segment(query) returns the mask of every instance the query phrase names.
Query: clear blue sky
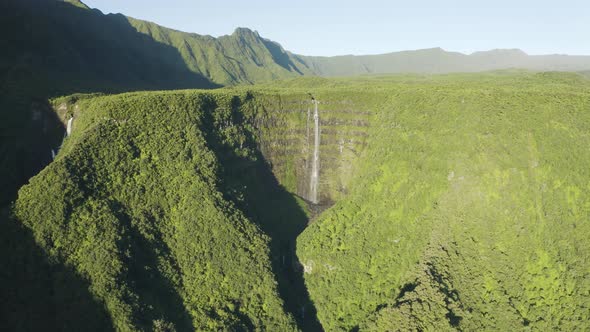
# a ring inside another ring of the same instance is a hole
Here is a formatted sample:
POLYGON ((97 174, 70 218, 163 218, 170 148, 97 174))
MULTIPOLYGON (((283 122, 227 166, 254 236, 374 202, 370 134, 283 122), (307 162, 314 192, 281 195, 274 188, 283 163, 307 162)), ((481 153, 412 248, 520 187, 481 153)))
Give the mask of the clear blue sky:
POLYGON ((137 18, 152 21, 164 26, 184 31, 215 36, 230 34, 237 27, 247 27, 258 31, 263 37, 279 42, 286 49, 299 54, 311 55, 372 54, 435 47, 466 53, 497 48, 519 48, 530 54, 545 54, 554 53, 590 55, 590 0, 407 0, 403 1, 369 0, 296 0, 292 1, 276 0, 213 0, 82 0, 88 5, 107 13, 120 13, 137 18))

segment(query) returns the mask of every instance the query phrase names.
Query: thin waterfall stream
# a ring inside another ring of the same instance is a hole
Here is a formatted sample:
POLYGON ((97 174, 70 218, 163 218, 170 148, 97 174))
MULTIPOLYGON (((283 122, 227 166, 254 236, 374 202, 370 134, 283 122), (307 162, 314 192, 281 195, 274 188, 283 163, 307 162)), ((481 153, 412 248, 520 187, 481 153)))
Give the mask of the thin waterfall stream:
POLYGON ((64 135, 64 137, 60 146, 55 149, 51 149, 51 156, 52 160, 54 160, 61 149, 65 141, 66 137, 68 137, 70 136, 72 132, 72 127, 74 118, 72 115, 68 120, 67 122, 66 131, 64 135))
POLYGON ((318 106, 319 102, 312 98, 312 102, 314 105, 314 146, 312 162, 310 181, 310 185, 309 200, 314 204, 318 204, 318 196, 319 176, 320 164, 319 166, 320 150, 319 152, 320 144, 320 130, 319 117, 318 106))
POLYGON ((67 123, 66 134, 68 136, 70 136, 72 132, 72 125, 74 117, 73 116, 71 117, 70 118, 67 123))

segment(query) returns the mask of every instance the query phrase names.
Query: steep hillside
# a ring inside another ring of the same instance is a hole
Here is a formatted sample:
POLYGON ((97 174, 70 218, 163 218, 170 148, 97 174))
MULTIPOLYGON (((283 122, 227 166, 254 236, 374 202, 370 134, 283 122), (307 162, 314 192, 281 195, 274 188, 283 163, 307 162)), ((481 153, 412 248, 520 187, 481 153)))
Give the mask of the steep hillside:
MULTIPOLYGON (((366 147, 359 160, 349 194, 311 224, 298 239, 298 256, 304 266, 306 283, 322 324, 326 330, 498 330, 577 330, 586 328, 590 306, 589 248, 585 240, 590 232, 589 215, 588 164, 590 84, 574 74, 500 74, 494 75, 453 75, 430 78, 409 77, 389 82, 390 93, 372 113, 366 147)), ((387 85, 385 77, 379 85, 387 85)))
POLYGON ((1 21, 0 58, 0 169, 4 175, 0 181, 0 187, 6 188, 0 195, 0 204, 4 204, 13 198, 17 189, 51 160, 50 147, 61 140, 60 133, 64 119, 57 119, 48 109, 46 98, 80 92, 113 92, 189 88, 210 88, 227 85, 298 76, 308 72, 277 44, 262 38, 256 33, 246 29, 237 29, 233 35, 215 38, 171 30, 155 24, 118 15, 103 15, 99 10, 91 10, 78 1, 26 0, 8 0, 0 2, 0 11, 4 13, 1 21))
MULTIPOLYGON (((39 256, 28 269, 47 275, 50 283, 56 278, 54 270, 66 269, 84 292, 98 301, 88 303, 87 308, 106 306, 106 313, 96 325, 98 329, 111 325, 116 329, 146 329, 155 324, 172 325, 179 329, 287 329, 320 330, 295 253, 295 239, 308 223, 307 209, 311 148, 309 109, 312 104, 307 88, 255 88, 251 91, 236 89, 208 93, 196 91, 135 93, 111 96, 79 95, 55 99, 51 104, 55 117, 71 122, 72 135, 65 139, 53 162, 21 190, 11 218, 2 224, 2 229, 19 236, 4 249, 8 256, 38 247, 39 256)), ((350 90, 334 91, 324 88, 314 90, 321 116, 321 175, 319 201, 325 205, 344 196, 358 156, 364 147, 371 98, 350 90)), ((7 319, 11 327, 24 326, 34 329, 48 318, 30 319, 40 313, 35 308, 19 311, 7 319)), ((17 275, 4 275, 4 289, 28 288, 29 279, 20 281, 17 275)), ((31 303, 33 295, 5 292, 14 302, 31 303)), ((4 265, 15 271, 23 268, 18 260, 7 260, 4 265)), ((57 281, 53 292, 65 293, 57 281)), ((59 302, 49 292, 47 302, 59 302)), ((74 318, 71 326, 79 326, 74 318)))
MULTIPOLYGON (((255 148, 249 140, 249 124, 238 119, 249 116, 246 96, 189 92, 183 93, 135 94, 78 100, 75 107, 65 99, 57 100, 58 105, 70 105, 66 112, 74 117, 73 133, 66 140, 55 161, 20 191, 14 210, 14 222, 21 222, 30 230, 35 241, 51 262, 65 266, 90 285, 88 290, 106 309, 110 323, 118 330, 155 329, 172 326, 179 330, 249 330, 253 329, 288 330, 297 328, 293 315, 285 311, 277 286, 278 276, 272 261, 278 254, 271 245, 272 227, 298 230, 297 220, 305 222, 305 213, 289 195, 281 194, 281 189, 267 180, 257 165, 255 148), (279 220, 263 218, 269 214, 254 214, 249 207, 264 201, 264 197, 244 197, 243 188, 228 189, 237 182, 225 182, 232 178, 223 175, 228 169, 246 174, 255 171, 261 186, 273 194, 275 206, 270 208, 279 220), (283 217, 281 213, 290 213, 290 217, 283 217)), ((33 318, 19 312, 8 320, 19 322, 33 318)))
POLYGON ((4 325, 21 330, 53 325, 75 331, 90 318, 95 329, 185 329, 346 330, 456 330, 585 329, 590 305, 588 229, 587 150, 590 83, 575 74, 510 72, 471 75, 365 77, 357 79, 296 79, 272 84, 216 91, 144 92, 110 96, 76 95, 51 101, 56 118, 73 119, 72 131, 54 161, 21 190, 12 211, 1 214, 3 262, 2 283, 4 325), (308 204, 315 142, 315 101, 318 107, 319 204, 308 204), (55 305, 49 314, 37 298, 55 305))
POLYGON ((156 41, 177 49, 189 69, 208 78, 213 82, 223 85, 233 85, 239 83, 252 83, 296 76, 313 73, 283 49, 279 44, 263 38, 256 32, 246 28, 237 28, 232 34, 216 38, 172 30, 150 22, 128 18, 129 23, 139 32, 144 34, 156 41))

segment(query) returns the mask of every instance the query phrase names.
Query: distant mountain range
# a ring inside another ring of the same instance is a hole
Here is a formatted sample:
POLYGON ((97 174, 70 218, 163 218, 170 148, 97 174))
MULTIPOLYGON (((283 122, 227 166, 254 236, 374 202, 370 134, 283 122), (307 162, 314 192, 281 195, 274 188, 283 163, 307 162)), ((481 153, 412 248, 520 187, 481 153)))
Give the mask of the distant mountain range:
MULTIPOLYGON (((579 71, 590 70, 590 56, 550 55, 529 55, 518 49, 499 49, 474 53, 469 55, 456 52, 450 52, 437 48, 397 52, 374 55, 349 55, 325 57, 300 55, 287 51, 278 43, 261 37, 258 33, 247 28, 237 28, 232 34, 217 38, 172 30, 150 22, 125 17, 129 24, 139 32, 162 44, 170 46, 178 51, 189 70, 209 79, 212 83, 224 85, 240 83, 253 83, 261 81, 301 75, 340 76, 349 76, 369 74, 411 73, 432 74, 458 72, 474 72, 505 69, 525 69, 539 71, 579 71)), ((70 0, 79 7, 85 7, 80 1, 70 0)), ((111 19, 119 15, 105 15, 111 19)))
POLYGON ((476 52, 470 55, 454 52, 449 52, 439 48, 398 52, 376 55, 356 56, 352 55, 329 57, 311 57, 297 56, 316 74, 324 76, 348 76, 364 74, 413 73, 431 73, 474 72, 514 68, 540 71, 580 71, 590 68, 590 56, 548 55, 528 55, 520 49, 500 49, 482 52, 476 52))
POLYGON ((237 28, 232 34, 217 38, 169 29, 153 23, 116 14, 105 15, 98 10, 89 8, 78 0, 59 1, 53 0, 6 0, 0 6, 3 11, 15 13, 2 22, 4 38, 0 41, 3 51, 0 57, 0 72, 9 76, 14 74, 15 68, 32 67, 38 79, 46 79, 51 87, 78 91, 86 89, 96 91, 98 87, 114 90, 210 87, 265 81, 307 75, 334 76, 350 76, 364 74, 472 72, 515 68, 543 71, 579 71, 590 70, 590 56, 547 55, 531 56, 518 49, 486 51, 467 55, 438 48, 373 55, 320 57, 298 55, 285 50, 279 43, 261 37, 258 33, 247 28, 237 28))

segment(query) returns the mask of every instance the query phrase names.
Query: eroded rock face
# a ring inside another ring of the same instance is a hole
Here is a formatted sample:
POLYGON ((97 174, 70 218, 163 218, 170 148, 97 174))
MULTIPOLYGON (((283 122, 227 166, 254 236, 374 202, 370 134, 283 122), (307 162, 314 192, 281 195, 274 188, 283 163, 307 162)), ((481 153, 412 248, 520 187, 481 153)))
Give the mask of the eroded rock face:
POLYGON ((261 136, 260 149, 280 182, 292 192, 314 204, 329 205, 346 195, 349 183, 354 173, 356 161, 365 147, 370 113, 367 105, 352 102, 349 96, 341 99, 328 95, 323 97, 318 106, 319 142, 318 151, 318 187, 311 186, 314 171, 315 129, 314 104, 306 95, 293 95, 266 99, 262 104, 263 111, 257 122, 261 136), (314 195, 314 187, 317 191, 314 195))

